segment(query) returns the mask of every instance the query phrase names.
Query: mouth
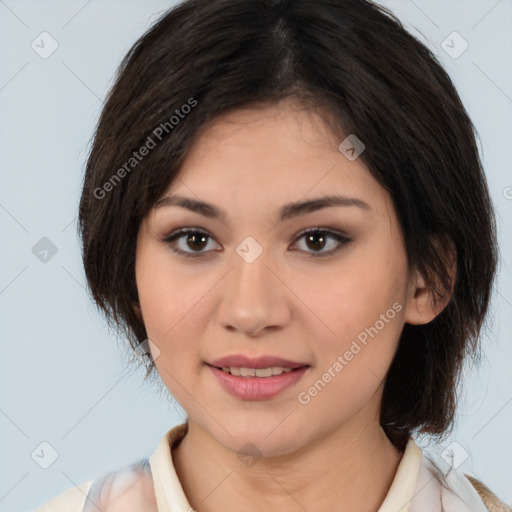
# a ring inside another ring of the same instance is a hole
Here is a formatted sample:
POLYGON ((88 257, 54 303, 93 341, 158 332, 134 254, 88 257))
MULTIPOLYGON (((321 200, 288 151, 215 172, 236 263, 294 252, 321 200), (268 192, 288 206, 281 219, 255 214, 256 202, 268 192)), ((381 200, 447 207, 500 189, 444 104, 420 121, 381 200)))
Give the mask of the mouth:
POLYGON ((295 386, 310 369, 311 365, 307 364, 289 363, 295 366, 263 366, 260 360, 259 367, 249 366, 214 365, 207 363, 206 364, 223 390, 232 396, 245 401, 259 401, 268 400, 275 397, 286 390, 295 386))

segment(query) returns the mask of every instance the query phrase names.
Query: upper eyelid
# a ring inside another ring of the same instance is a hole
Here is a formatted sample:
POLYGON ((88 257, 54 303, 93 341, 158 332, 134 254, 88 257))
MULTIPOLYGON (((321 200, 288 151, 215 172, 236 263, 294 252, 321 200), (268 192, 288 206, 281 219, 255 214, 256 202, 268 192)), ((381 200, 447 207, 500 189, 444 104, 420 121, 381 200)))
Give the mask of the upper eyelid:
MULTIPOLYGON (((299 231, 295 236, 296 238, 308 233, 317 231, 330 233, 336 235, 343 237, 349 237, 349 235, 342 230, 335 228, 326 227, 320 226, 314 226, 309 228, 305 228, 299 231)), ((168 239, 179 235, 183 235, 189 233, 201 233, 208 236, 213 239, 216 238, 208 231, 203 228, 193 227, 185 227, 183 228, 178 228, 174 230, 169 234, 163 237, 164 239, 168 239)))

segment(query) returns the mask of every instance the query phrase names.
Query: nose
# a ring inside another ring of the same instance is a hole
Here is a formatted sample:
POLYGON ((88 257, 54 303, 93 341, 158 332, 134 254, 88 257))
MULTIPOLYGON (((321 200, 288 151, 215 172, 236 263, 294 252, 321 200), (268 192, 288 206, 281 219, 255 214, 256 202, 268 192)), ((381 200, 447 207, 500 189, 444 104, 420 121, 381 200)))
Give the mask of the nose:
POLYGON ((290 297, 293 295, 286 285, 282 275, 275 269, 275 265, 269 266, 269 259, 264 251, 255 261, 249 263, 236 254, 234 258, 234 267, 225 278, 223 287, 221 291, 221 300, 217 311, 219 324, 229 330, 238 331, 252 337, 260 336, 263 331, 281 329, 291 320, 291 306, 290 297))

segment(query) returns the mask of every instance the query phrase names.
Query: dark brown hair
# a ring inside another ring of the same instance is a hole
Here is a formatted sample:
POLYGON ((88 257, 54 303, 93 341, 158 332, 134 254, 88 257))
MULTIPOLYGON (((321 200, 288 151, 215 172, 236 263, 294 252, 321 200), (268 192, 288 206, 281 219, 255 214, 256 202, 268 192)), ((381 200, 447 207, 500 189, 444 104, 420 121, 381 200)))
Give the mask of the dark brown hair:
MULTIPOLYGON (((450 301, 440 315, 426 325, 405 325, 394 360, 386 377, 380 421, 393 443, 402 447, 406 435, 414 431, 442 435, 453 425, 459 376, 466 356, 477 358, 482 326, 486 317, 498 260, 495 219, 475 139, 476 131, 447 73, 429 50, 406 30, 389 10, 365 0, 187 0, 163 14, 133 46, 122 61, 100 116, 87 163, 79 209, 79 226, 85 271, 92 296, 111 324, 123 331, 134 351, 147 336, 144 326, 132 309, 137 297, 134 268, 137 231, 141 222, 174 179, 188 151, 211 120, 232 109, 273 104, 287 97, 297 98, 309 108, 320 110, 340 141, 354 133, 367 147, 360 157, 374 177, 391 195, 404 239, 410 270, 418 269, 436 294, 449 293, 451 284, 448 265, 449 247, 455 248, 457 269, 450 301), (135 159, 133 152, 151 144, 145 158, 135 159)), ((151 364, 145 377, 155 373, 151 364)))

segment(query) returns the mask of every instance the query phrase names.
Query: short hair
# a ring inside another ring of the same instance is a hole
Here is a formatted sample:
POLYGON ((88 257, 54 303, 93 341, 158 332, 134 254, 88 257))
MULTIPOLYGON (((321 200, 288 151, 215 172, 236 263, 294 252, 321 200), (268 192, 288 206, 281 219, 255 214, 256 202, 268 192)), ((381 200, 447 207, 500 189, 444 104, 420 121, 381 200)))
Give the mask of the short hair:
MULTIPOLYGON (((90 294, 111 325, 122 331, 134 351, 147 337, 145 327, 132 308, 138 299, 135 275, 135 252, 139 224, 174 180, 189 150, 212 120, 235 109, 274 105, 286 98, 298 99, 308 108, 317 110, 340 141, 352 133, 366 145, 360 157, 376 180, 391 196, 403 237, 410 272, 416 268, 423 276, 436 297, 450 292, 449 303, 435 319, 424 325, 405 324, 384 384, 380 423, 393 444, 401 447, 412 432, 441 436, 453 426, 459 380, 466 357, 478 358, 481 332, 492 292, 498 258, 494 213, 476 143, 477 133, 450 78, 431 51, 405 29, 392 11, 366 0, 187 0, 166 11, 133 45, 121 63, 100 115, 87 161, 79 210, 79 228, 85 272, 90 294), (456 278, 452 284, 448 263, 449 248, 456 248, 456 278), (142 159, 133 154, 144 146, 148 150, 142 159)), ((145 377, 157 373, 152 360, 145 377)))

